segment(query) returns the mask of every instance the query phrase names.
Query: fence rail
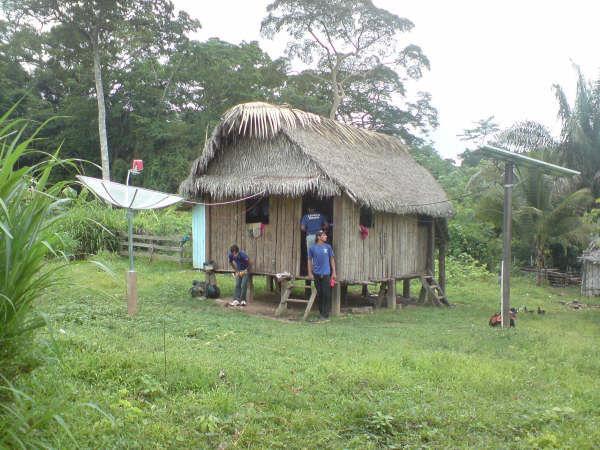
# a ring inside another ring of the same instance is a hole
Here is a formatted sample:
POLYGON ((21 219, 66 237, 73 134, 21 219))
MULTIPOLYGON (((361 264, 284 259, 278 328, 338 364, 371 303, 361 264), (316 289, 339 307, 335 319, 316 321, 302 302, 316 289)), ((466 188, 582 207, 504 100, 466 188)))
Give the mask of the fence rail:
POLYGON ((558 269, 552 268, 546 268, 538 269, 534 267, 522 267, 521 270, 522 271, 530 273, 535 273, 540 272, 545 279, 547 279, 551 286, 558 287, 565 287, 571 285, 581 285, 581 275, 577 273, 568 273, 562 272, 558 269))
MULTIPOLYGON (((132 234, 133 240, 134 256, 148 257, 150 261, 157 260, 167 260, 176 261, 180 263, 192 263, 191 253, 192 249, 191 242, 191 237, 185 244, 180 236, 163 236, 132 234)), ((123 256, 128 256, 128 235, 124 233, 119 233, 119 254, 123 256)))

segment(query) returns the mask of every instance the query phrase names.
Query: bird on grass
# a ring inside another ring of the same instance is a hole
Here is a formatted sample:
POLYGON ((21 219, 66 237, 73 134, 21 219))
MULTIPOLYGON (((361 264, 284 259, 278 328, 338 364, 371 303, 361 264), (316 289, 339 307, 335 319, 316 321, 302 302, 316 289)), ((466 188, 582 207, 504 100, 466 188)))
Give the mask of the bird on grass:
POLYGON ((539 314, 545 314, 546 312, 545 310, 541 309, 540 305, 539 307, 538 305, 537 312, 539 314))

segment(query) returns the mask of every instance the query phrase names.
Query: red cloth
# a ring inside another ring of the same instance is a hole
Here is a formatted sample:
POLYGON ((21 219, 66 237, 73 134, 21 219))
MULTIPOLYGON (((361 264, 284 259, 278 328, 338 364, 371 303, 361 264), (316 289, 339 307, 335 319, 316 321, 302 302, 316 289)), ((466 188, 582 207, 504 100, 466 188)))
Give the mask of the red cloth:
POLYGON ((360 236, 362 240, 366 239, 367 236, 368 238, 369 232, 368 228, 362 225, 359 225, 359 231, 361 236, 360 236))

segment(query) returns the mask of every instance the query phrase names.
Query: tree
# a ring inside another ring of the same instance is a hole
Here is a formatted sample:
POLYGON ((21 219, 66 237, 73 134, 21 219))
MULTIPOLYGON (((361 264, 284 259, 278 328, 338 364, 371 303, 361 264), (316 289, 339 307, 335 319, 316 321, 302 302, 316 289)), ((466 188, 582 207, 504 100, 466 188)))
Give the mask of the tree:
MULTIPOLYGON (((370 0, 335 0, 328 2, 317 0, 276 0, 267 7, 268 14, 261 24, 262 34, 270 38, 283 31, 288 33, 294 39, 288 44, 287 54, 291 59, 298 58, 301 62, 310 66, 312 75, 321 79, 326 85, 330 95, 329 118, 340 118, 358 125, 364 122, 371 128, 381 128, 379 122, 393 111, 394 120, 400 116, 401 111, 395 111, 392 105, 396 98, 406 99, 405 82, 409 79, 418 79, 429 66, 429 62, 419 46, 413 45, 399 46, 399 34, 409 32, 414 26, 411 21, 374 6, 370 0), (365 103, 378 105, 378 114, 364 108, 365 103)), ((430 98, 422 94, 413 111, 428 111, 424 114, 407 115, 399 123, 409 123, 418 128, 436 124, 436 112, 429 104, 430 98)))
POLYGON ((522 153, 528 153, 533 151, 544 150, 552 151, 556 149, 559 143, 554 138, 545 126, 535 121, 520 121, 494 135, 491 140, 491 144, 498 145, 513 152, 522 153))
POLYGON ((108 137, 106 126, 107 116, 105 101, 105 83, 103 79, 103 63, 124 65, 145 53, 159 53, 165 49, 165 44, 172 44, 174 35, 184 36, 185 32, 194 30, 200 25, 182 13, 175 19, 173 4, 168 0, 146 0, 142 1, 126 0, 4 0, 3 8, 8 17, 14 19, 22 15, 54 28, 54 33, 61 33, 64 38, 61 42, 64 46, 64 54, 79 64, 84 64, 92 69, 97 106, 102 173, 103 179, 110 179, 110 171, 108 137))
POLYGON ((500 129, 498 125, 495 121, 495 117, 493 115, 483 119, 479 120, 473 123, 474 127, 463 130, 462 134, 456 135, 460 140, 466 142, 470 142, 478 146, 483 145, 487 140, 490 137, 497 133, 500 129))
POLYGON ((600 196, 600 78, 594 82, 588 82, 584 77, 579 67, 575 66, 578 77, 575 101, 573 105, 569 105, 565 92, 558 84, 554 86, 555 94, 558 102, 559 110, 558 116, 562 123, 561 138, 559 149, 562 156, 561 161, 565 165, 583 173, 579 179, 579 185, 591 188, 596 197, 600 196))
MULTIPOLYGON (((589 189, 574 189, 562 178, 548 175, 536 168, 525 166, 517 166, 513 194, 513 227, 517 245, 524 248, 533 255, 538 272, 537 283, 541 285, 541 269, 546 268, 546 256, 552 244, 558 244, 564 247, 570 244, 584 244, 589 236, 589 228, 582 219, 582 215, 591 204, 593 199, 589 189)), ((470 191, 480 193, 476 209, 478 219, 494 224, 499 233, 501 229, 503 210, 503 189, 501 185, 502 171, 495 164, 487 163, 481 166, 480 171, 470 182, 470 191)), ((546 149, 532 151, 527 154, 533 158, 556 164, 559 156, 556 151, 546 149)))
MULTIPOLYGON (((515 230, 523 242, 530 242, 534 253, 536 269, 538 269, 537 284, 541 284, 542 276, 541 269, 546 267, 546 255, 551 244, 559 244, 564 247, 571 243, 581 244, 586 242, 589 237, 589 228, 582 222, 582 216, 586 209, 591 205, 593 198, 589 189, 565 190, 565 184, 560 178, 549 176, 538 170, 528 167, 519 167, 517 182, 521 184, 519 188, 520 194, 514 206, 515 230)), ((558 162, 555 152, 530 152, 529 156, 549 162, 558 162)))

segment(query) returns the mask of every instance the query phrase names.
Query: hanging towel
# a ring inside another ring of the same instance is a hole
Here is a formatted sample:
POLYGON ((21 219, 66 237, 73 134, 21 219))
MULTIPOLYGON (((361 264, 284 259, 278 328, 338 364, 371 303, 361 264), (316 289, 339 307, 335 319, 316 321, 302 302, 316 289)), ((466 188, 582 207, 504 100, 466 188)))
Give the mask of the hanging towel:
POLYGON ((250 223, 252 224, 247 224, 247 228, 248 236, 254 238, 258 238, 262 236, 264 225, 261 223, 250 223))

